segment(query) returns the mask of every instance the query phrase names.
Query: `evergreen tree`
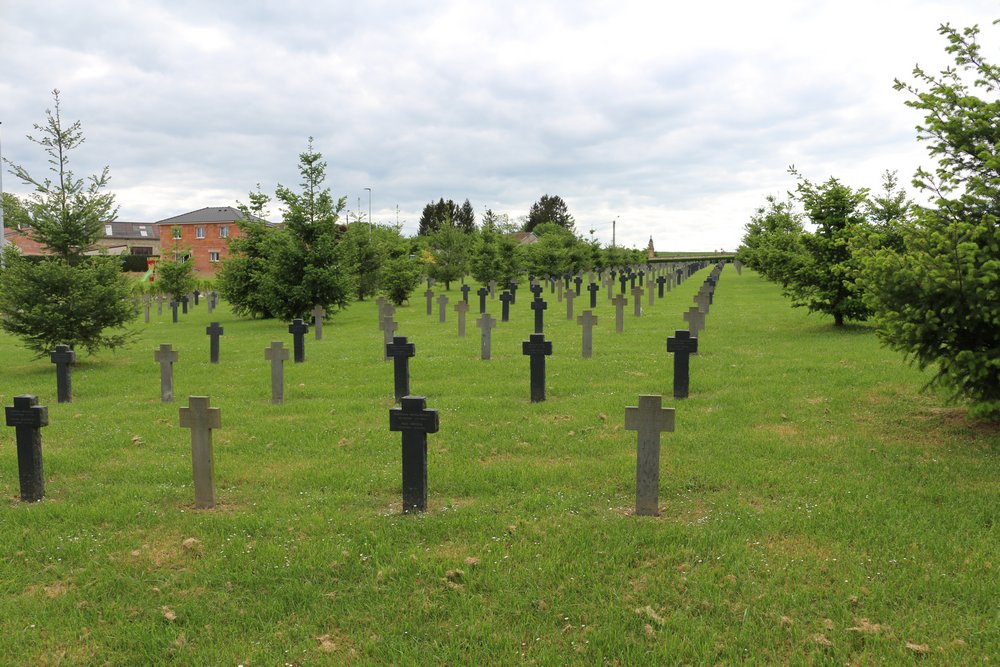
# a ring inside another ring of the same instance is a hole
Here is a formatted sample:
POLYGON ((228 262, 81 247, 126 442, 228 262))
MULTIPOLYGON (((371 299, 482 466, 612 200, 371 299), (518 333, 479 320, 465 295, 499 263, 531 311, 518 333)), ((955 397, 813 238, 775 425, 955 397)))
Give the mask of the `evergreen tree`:
POLYGON ((63 127, 58 91, 53 91, 55 111, 46 110, 46 124, 35 126, 42 138, 28 137, 31 141, 43 147, 48 156, 52 178, 37 179, 21 166, 9 162, 11 173, 35 189, 26 201, 28 234, 56 255, 35 262, 21 256, 13 246, 5 247, 0 278, 0 327, 20 338, 28 348, 42 356, 59 344, 84 347, 91 355, 101 348, 113 349, 123 345, 134 335, 122 330, 139 312, 129 300, 131 288, 128 278, 122 273, 120 259, 104 256, 84 257, 102 234, 104 224, 113 222, 117 210, 113 194, 104 191, 110 178, 108 166, 98 175, 84 179, 76 177, 70 168, 69 154, 84 142, 80 121, 63 127))
POLYGON ((474 210, 469 200, 467 198, 454 214, 454 220, 457 228, 467 234, 472 233, 476 231, 474 210))
POLYGON ((533 231, 539 224, 553 223, 573 232, 575 223, 573 216, 569 214, 566 202, 559 195, 552 196, 545 194, 531 206, 527 219, 522 229, 524 231, 533 231))

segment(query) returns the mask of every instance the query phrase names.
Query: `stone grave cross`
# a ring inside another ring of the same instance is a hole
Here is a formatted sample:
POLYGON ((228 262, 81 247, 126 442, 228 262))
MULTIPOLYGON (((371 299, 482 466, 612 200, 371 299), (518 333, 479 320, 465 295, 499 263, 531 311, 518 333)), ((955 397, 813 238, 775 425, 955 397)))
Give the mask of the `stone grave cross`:
POLYGON ((426 301, 426 314, 430 317, 433 313, 433 298, 434 294, 433 290, 429 289, 424 292, 424 294, 426 301))
POLYGON ((314 332, 315 340, 322 340, 323 323, 326 312, 324 308, 320 305, 316 305, 312 310, 314 332))
POLYGON ((437 298, 437 302, 439 307, 439 323, 446 323, 446 307, 448 303, 448 298, 446 294, 442 294, 437 298))
POLYGON ((705 313, 701 311, 698 307, 692 307, 683 314, 683 318, 689 325, 690 332, 692 337, 697 337, 700 332, 705 328, 705 313))
POLYGON ((76 362, 76 353, 67 345, 61 344, 56 346, 55 350, 50 355, 50 361, 56 365, 57 393, 57 399, 59 403, 72 402, 71 366, 76 362))
POLYGON ((289 351, 283 347, 283 343, 279 341, 272 341, 269 347, 265 348, 264 355, 265 360, 270 361, 271 367, 271 402, 275 404, 283 403, 283 392, 284 382, 283 377, 284 361, 289 358, 289 351))
POLYGON ((468 304, 468 296, 471 289, 469 285, 463 283, 461 287, 461 291, 463 296, 463 301, 468 304))
POLYGON ((180 427, 191 429, 191 443, 192 463, 195 491, 195 508, 200 509, 208 509, 216 506, 214 483, 214 463, 211 430, 221 428, 221 409, 209 407, 210 399, 206 396, 190 396, 188 407, 180 407, 180 427))
POLYGON ((490 290, 485 287, 482 287, 476 292, 479 297, 479 313, 482 314, 486 312, 486 297, 490 294, 490 290))
POLYGON ((466 314, 469 309, 469 302, 462 300, 455 304, 454 308, 457 313, 458 327, 458 337, 465 337, 466 333, 466 314))
POLYGON ((657 277, 655 281, 657 285, 658 291, 658 298, 664 298, 664 286, 667 280, 663 275, 657 277))
POLYGON ((600 286, 596 282, 591 282, 588 286, 588 290, 590 294, 590 309, 596 308, 597 302, 597 295, 600 290, 600 286))
POLYGON ((171 300, 169 305, 171 309, 172 313, 172 319, 173 323, 178 323, 178 302, 175 300, 171 300))
POLYGON ((481 329, 481 360, 491 360, 491 330, 496 327, 497 322, 492 316, 487 313, 483 313, 481 317, 476 320, 476 326, 481 329))
POLYGON ((178 352, 173 350, 171 345, 167 344, 161 344, 158 350, 154 351, 154 360, 160 364, 161 376, 161 402, 169 402, 173 401, 172 364, 178 360, 178 352))
POLYGON ((388 361, 390 358, 388 354, 388 346, 392 344, 395 332, 399 327, 398 325, 391 316, 384 316, 381 322, 381 328, 383 332, 383 345, 386 346, 386 352, 384 356, 384 361, 388 361))
POLYGON ((591 310, 586 310, 577 318, 577 322, 582 326, 582 358, 592 358, 592 329, 598 322, 598 318, 592 314, 591 310))
POLYGON ((509 305, 513 302, 514 298, 512 293, 508 291, 503 291, 499 298, 502 303, 502 314, 501 321, 505 322, 509 321, 509 305))
POLYGON ((390 431, 402 433, 402 504, 404 513, 425 511, 427 504, 427 433, 436 433, 439 429, 439 418, 437 410, 426 409, 426 401, 424 397, 416 396, 404 396, 400 408, 391 408, 389 412, 390 431))
POLYGON ((576 294, 571 288, 566 291, 565 297, 567 305, 566 312, 567 314, 566 319, 572 321, 574 316, 573 308, 573 304, 576 294))
POLYGON ((616 309, 616 333, 623 333, 624 310, 624 306, 627 305, 627 299, 621 294, 617 294, 612 302, 616 309))
POLYGON ((636 479, 636 515, 647 516, 658 516, 660 432, 674 432, 675 414, 673 408, 662 408, 662 395, 640 395, 638 407, 625 407, 625 429, 638 431, 636 479))
POLYGON ((634 317, 641 317, 641 311, 643 291, 642 287, 633 287, 631 291, 634 307, 634 317))
POLYGON ((37 395, 16 395, 14 399, 14 406, 5 407, 6 425, 15 428, 16 447, 21 501, 32 502, 41 500, 44 495, 44 480, 43 476, 40 429, 49 424, 47 407, 38 405, 37 395))

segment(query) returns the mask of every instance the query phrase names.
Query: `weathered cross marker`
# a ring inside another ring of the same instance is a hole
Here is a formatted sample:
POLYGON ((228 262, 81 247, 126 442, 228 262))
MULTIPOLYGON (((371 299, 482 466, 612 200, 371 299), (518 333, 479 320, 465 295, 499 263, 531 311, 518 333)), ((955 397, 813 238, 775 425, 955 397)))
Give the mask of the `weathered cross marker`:
POLYGON ((216 306, 217 294, 213 290, 207 294, 207 313, 210 314, 212 313, 216 306))
POLYGON ((294 363, 303 363, 305 360, 304 345, 304 337, 310 327, 300 318, 295 318, 288 327, 288 332, 293 335, 293 359, 294 363))
POLYGON ((563 284, 560 280, 556 283, 557 289, 556 291, 557 295, 557 302, 561 303, 563 299, 563 284))
POLYGON ((686 311, 682 316, 685 321, 688 322, 692 337, 697 337, 701 330, 703 330, 705 326, 705 313, 701 311, 698 307, 693 307, 686 311))
MULTIPOLYGON (((394 339, 394 332, 398 329, 398 325, 391 316, 382 317, 381 326, 383 333, 383 344, 388 348, 394 339)), ((387 349, 383 359, 387 362, 390 358, 387 349)))
POLYGON ((511 281, 508 286, 511 297, 511 303, 514 304, 516 303, 516 299, 517 281, 511 281))
POLYGON ((283 343, 279 341, 272 341, 269 347, 264 349, 264 359, 271 362, 271 391, 272 393, 271 402, 275 404, 283 403, 283 392, 284 384, 283 375, 284 361, 289 358, 289 351, 283 347, 283 343))
POLYGON ((214 463, 211 430, 221 428, 221 409, 209 407, 210 399, 206 396, 190 396, 188 407, 180 407, 180 427, 191 429, 191 444, 192 462, 195 491, 195 508, 200 509, 208 509, 216 506, 214 483, 214 463))
POLYGON ((571 289, 567 289, 565 296, 567 305, 567 315, 566 320, 572 320, 574 316, 573 309, 573 302, 577 294, 571 289))
POLYGON ((167 344, 161 344, 159 349, 154 352, 154 360, 160 364, 161 370, 161 402, 169 402, 173 401, 172 369, 172 364, 178 360, 178 352, 173 350, 171 345, 167 344))
POLYGON ((172 313, 172 319, 173 323, 178 323, 178 302, 175 300, 171 300, 169 305, 171 309, 172 313))
POLYGON ((655 288, 654 282, 652 279, 647 282, 648 305, 651 306, 654 304, 655 288))
POLYGON ((206 332, 210 337, 210 363, 219 364, 219 337, 225 332, 218 322, 212 322, 210 326, 206 328, 206 332))
POLYGON ((481 317, 476 320, 476 326, 481 329, 481 360, 491 360, 491 330, 496 327, 496 321, 492 316, 487 313, 483 313, 481 317))
POLYGON ((402 432, 402 483, 403 513, 427 510, 427 433, 436 433, 439 429, 439 419, 437 410, 426 409, 426 401, 424 397, 416 396, 404 396, 400 408, 391 408, 389 412, 390 431, 402 432))
POLYGON ((463 283, 460 289, 463 296, 463 301, 468 304, 468 296, 471 289, 469 285, 463 283))
POLYGON ((626 293, 626 289, 628 282, 628 277, 624 271, 619 276, 620 289, 620 293, 624 295, 626 293))
POLYGON ((397 403, 401 403, 403 397, 409 395, 410 380, 408 363, 410 358, 415 356, 415 344, 407 342, 407 337, 393 337, 391 343, 386 345, 386 357, 394 359, 394 398, 397 403))
POLYGON ((482 314, 486 312, 486 299, 490 292, 490 290, 485 287, 482 287, 476 292, 480 299, 479 304, 479 313, 482 314))
POLYGON ((616 333, 623 333, 624 307, 628 302, 626 298, 621 294, 617 294, 612 302, 616 309, 616 333))
POLYGON ((596 308, 597 302, 597 295, 600 290, 600 286, 596 282, 591 282, 588 286, 588 290, 590 294, 590 308, 596 308))
POLYGON ((656 277, 656 282, 658 290, 658 297, 663 299, 664 293, 664 286, 667 280, 663 275, 656 277))
POLYGON ((322 333, 323 323, 326 312, 324 308, 320 305, 316 305, 312 311, 314 332, 315 340, 322 340, 322 333))
POLYGON ((690 332, 686 330, 676 330, 674 337, 667 339, 667 353, 674 353, 674 369, 673 392, 674 398, 688 398, 689 386, 689 355, 697 352, 698 341, 696 337, 692 337, 690 332))
POLYGON ((643 286, 644 282, 645 271, 639 269, 638 274, 638 284, 641 288, 643 286))
POLYGON ((543 324, 544 312, 547 308, 547 303, 537 296, 533 301, 530 307, 534 312, 534 332, 537 334, 543 333, 543 324))
POLYGON ((76 362, 76 356, 75 351, 71 350, 69 345, 56 345, 55 351, 50 354, 50 361, 56 365, 57 393, 57 399, 59 403, 72 402, 71 367, 76 362))
POLYGON ((497 297, 495 295, 497 284, 495 280, 491 280, 488 284, 490 298, 493 299, 497 297))
POLYGON ((386 314, 384 310, 387 303, 386 299, 380 296, 376 299, 377 313, 377 318, 379 324, 381 327, 382 321, 386 314))
POLYGON ((183 295, 181 298, 182 314, 188 314, 188 304, 190 299, 187 295, 183 295))
POLYGON ((625 429, 638 431, 637 463, 636 472, 636 515, 647 516, 658 516, 660 432, 674 432, 675 419, 674 408, 662 408, 662 395, 639 395, 639 407, 625 407, 625 429))
POLYGON ((15 432, 21 500, 27 502, 41 501, 44 495, 44 481, 42 463, 40 428, 49 425, 47 407, 38 405, 38 398, 33 395, 19 395, 14 397, 14 406, 5 408, 7 426, 15 428, 15 432))
POLYGON ((591 358, 592 354, 592 327, 598 323, 598 318, 592 314, 591 310, 586 310, 577 318, 577 322, 582 326, 582 358, 591 358))
POLYGON ((157 312, 158 316, 162 316, 163 304, 165 302, 165 298, 163 295, 159 295, 156 297, 157 303, 157 312))
POLYGON ((529 290, 533 295, 534 299, 537 300, 541 299, 541 295, 543 291, 543 289, 540 283, 535 283, 530 286, 529 290))
POLYGON ((531 402, 545 401, 545 356, 552 355, 552 345, 551 341, 545 341, 544 334, 540 333, 530 334, 529 341, 522 342, 522 354, 530 356, 530 380, 531 402))
POLYGON ((446 294, 442 294, 437 298, 437 302, 439 306, 439 323, 446 323, 446 307, 448 302, 448 298, 446 294))
POLYGON ((509 321, 509 305, 513 302, 514 298, 512 293, 508 291, 503 291, 499 298, 502 303, 502 314, 501 321, 505 322, 509 321))
POLYGON ((426 314, 430 317, 433 313, 433 298, 434 294, 433 290, 429 289, 424 292, 424 294, 426 301, 426 314))
POLYGON ((634 317, 641 317, 641 311, 643 291, 642 287, 633 287, 631 291, 634 307, 634 317))
POLYGON ((575 286, 575 295, 580 297, 581 293, 581 287, 583 279, 580 275, 576 275, 573 279, 573 282, 575 286))
POLYGON ((195 306, 199 305, 199 303, 200 291, 196 289, 196 290, 193 291, 194 303, 195 306))
POLYGON ((455 304, 454 308, 457 313, 458 327, 458 337, 465 337, 466 331, 466 314, 469 309, 469 303, 463 300, 455 304))

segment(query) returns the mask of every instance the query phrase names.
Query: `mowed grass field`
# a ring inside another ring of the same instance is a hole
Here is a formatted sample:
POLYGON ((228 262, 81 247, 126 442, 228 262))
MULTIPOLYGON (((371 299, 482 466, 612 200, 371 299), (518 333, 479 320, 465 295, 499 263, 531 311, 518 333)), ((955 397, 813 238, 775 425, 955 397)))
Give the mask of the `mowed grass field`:
MULTIPOLYGON (((511 320, 493 331, 493 361, 479 360, 479 331, 470 315, 464 340, 456 336, 457 284, 452 285, 446 325, 426 314, 422 295, 397 311, 398 332, 416 344, 410 387, 440 413, 440 432, 429 436, 429 508, 421 515, 401 515, 400 435, 388 431, 393 363, 384 361, 374 302, 359 303, 327 319, 323 341, 306 340, 306 364, 285 363, 285 404, 270 405, 270 373, 262 351, 274 339, 292 343, 284 322, 237 320, 224 305, 209 317, 203 303, 177 325, 156 314, 129 349, 82 360, 73 373, 74 403, 57 404, 53 364, 31 358, 11 337, 0 337, 0 399, 35 393, 49 409, 50 425, 43 430, 46 500, 32 505, 19 502, 14 429, 3 427, 0 444, 0 665, 107 664, 259 665, 364 664, 995 664, 1000 658, 1000 441, 996 425, 968 419, 964 410, 918 390, 929 379, 880 346, 871 329, 859 325, 836 331, 829 320, 790 308, 775 286, 726 266, 691 369, 691 398, 672 400, 672 360, 664 348, 708 271, 701 271, 635 319, 628 305, 624 333, 614 333, 614 311, 601 291, 592 360, 580 359, 581 330, 547 289, 546 334, 555 351, 547 360, 547 402, 529 403, 529 363, 520 350, 532 329, 529 292, 520 289, 511 320), (676 413, 676 431, 662 437, 660 517, 633 517, 636 433, 624 430, 624 410, 645 393, 660 393, 676 413), (194 510, 189 431, 177 424, 188 395, 207 395, 222 412, 222 428, 214 432, 217 509, 194 510), (164 342, 177 348, 174 403, 161 403, 154 349, 164 342), (211 365, 205 327, 215 319, 224 326, 220 365, 211 365)), ((586 291, 574 305, 578 315, 589 301, 586 291)), ((499 319, 500 301, 489 301, 488 311, 499 319)))

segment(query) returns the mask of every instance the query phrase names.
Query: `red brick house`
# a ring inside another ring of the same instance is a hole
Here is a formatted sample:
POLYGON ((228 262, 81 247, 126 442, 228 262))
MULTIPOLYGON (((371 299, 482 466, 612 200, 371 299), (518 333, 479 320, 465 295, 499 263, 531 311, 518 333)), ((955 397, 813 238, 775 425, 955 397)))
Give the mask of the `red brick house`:
POLYGON ((242 219, 242 214, 234 207, 208 207, 173 217, 161 220, 154 223, 158 228, 162 255, 166 256, 175 246, 189 254, 193 261, 195 271, 202 274, 214 274, 220 262, 228 255, 228 238, 239 237, 240 231, 235 221, 242 219))

